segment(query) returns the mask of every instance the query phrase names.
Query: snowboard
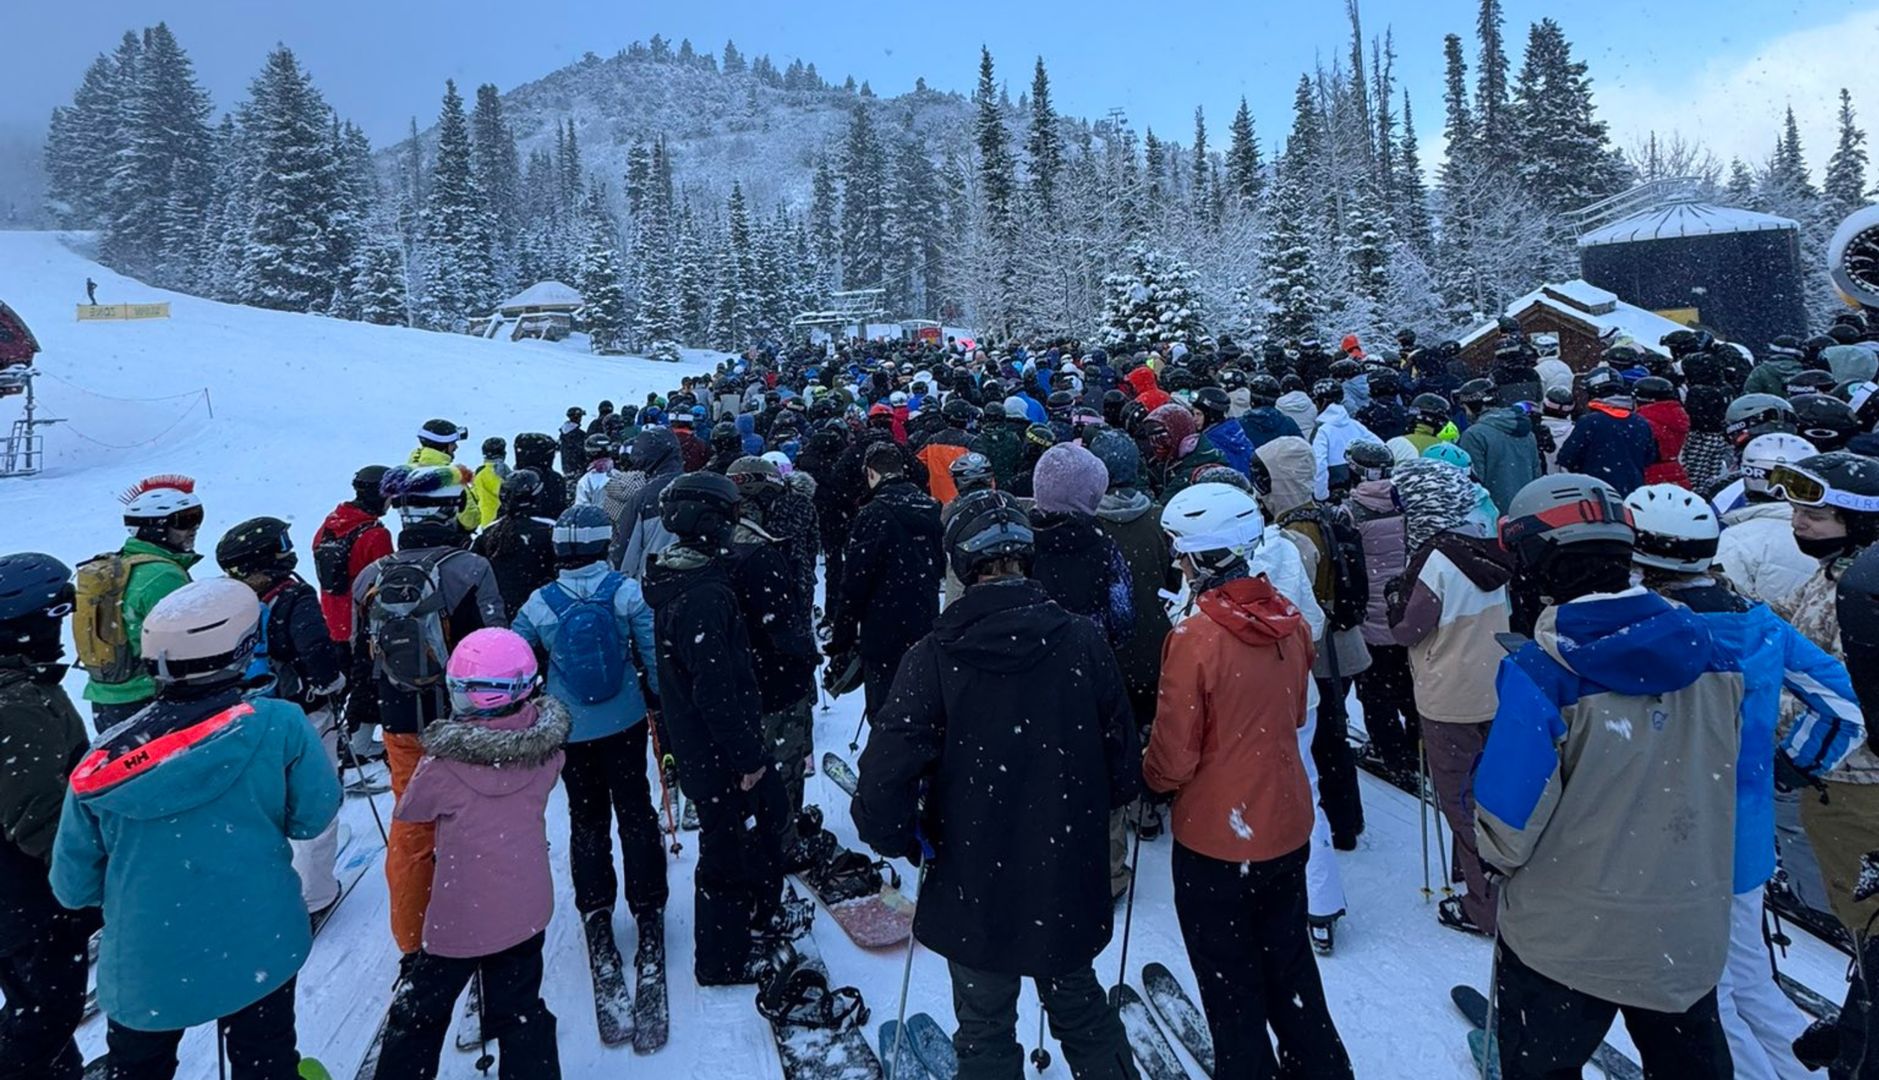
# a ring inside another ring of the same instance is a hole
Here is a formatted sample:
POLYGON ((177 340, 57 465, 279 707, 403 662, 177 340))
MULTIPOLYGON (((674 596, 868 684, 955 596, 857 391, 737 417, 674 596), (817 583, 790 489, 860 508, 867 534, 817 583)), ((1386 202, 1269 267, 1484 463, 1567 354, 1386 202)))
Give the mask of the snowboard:
POLYGON ((1777 981, 1781 988, 1796 1005, 1816 1019, 1836 1024, 1840 1014, 1840 1007, 1827 998, 1784 973, 1777 973, 1777 981))
POLYGON ((335 871, 340 882, 339 896, 332 905, 311 917, 312 935, 316 939, 346 899, 361 882, 370 868, 375 854, 382 853, 382 847, 375 844, 370 846, 352 844, 350 835, 344 835, 350 827, 342 825, 342 840, 339 853, 335 861, 335 871))
POLYGON ((889 1019, 880 1026, 878 1037, 878 1053, 886 1080, 931 1080, 930 1076, 914 1054, 911 1039, 901 1042, 898 1061, 894 1058, 896 1040, 901 1026, 896 1020, 889 1019))
POLYGON ((454 1044, 459 1051, 468 1052, 479 1050, 482 1046, 480 1004, 481 1003, 480 974, 472 977, 461 1000, 454 1044))
POLYGON ((1472 1028, 1467 1035, 1467 1042, 1477 1070, 1477 1074, 1489 1080, 1501 1080, 1498 1049, 1488 1032, 1482 1028, 1472 1028))
POLYGON ((1414 772, 1404 774, 1386 767, 1374 752, 1372 743, 1367 740, 1360 740, 1353 747, 1353 756, 1357 765, 1366 772, 1413 797, 1417 796, 1418 775, 1414 772))
POLYGON ((1111 1003, 1117 1010, 1135 1058, 1145 1080, 1185 1080, 1188 1076, 1175 1051, 1157 1025, 1148 1007, 1138 993, 1126 984, 1118 984, 1111 992, 1111 1003))
MULTIPOLYGON (((842 1031, 775 1023, 771 1025, 785 1080, 885 1080, 884 1068, 869 1041, 864 1012, 859 1018, 861 1023, 842 1031)), ((827 969, 811 935, 806 934, 792 944, 806 966, 820 971, 827 980, 827 969)))
POLYGON ((377 1080, 377 1067, 383 1048, 389 1022, 389 1007, 386 1013, 380 1020, 374 1035, 361 1059, 354 1076, 354 1080, 377 1080))
POLYGON ((1800 927, 1810 934, 1850 957, 1855 954, 1851 936, 1833 915, 1813 909, 1802 902, 1790 890, 1778 887, 1771 881, 1764 889, 1764 905, 1778 920, 1784 920, 1800 927))
POLYGON ((1208 1077, 1215 1076, 1216 1057, 1211 1033, 1202 1014, 1179 981, 1166 966, 1152 962, 1143 969, 1142 976, 1144 994, 1161 1024, 1189 1053, 1208 1077))
POLYGON ((866 949, 892 948, 905 944, 912 934, 915 906, 889 878, 883 878, 879 891, 871 896, 833 898, 819 890, 813 867, 796 875, 817 897, 832 918, 855 944, 866 949))
POLYGON ((616 1047, 633 1036, 633 1006, 626 983, 623 958, 609 933, 602 948, 597 953, 590 937, 587 950, 590 968, 598 1034, 603 1044, 616 1047))
POLYGON ((914 1049, 915 1056, 933 1080, 953 1080, 957 1073, 958 1063, 951 1037, 930 1014, 920 1013, 907 1019, 907 1037, 914 1049))
POLYGON ((850 764, 833 752, 826 752, 822 759, 822 772, 852 799, 858 791, 858 775, 850 764))
MULTIPOLYGON (((1602 1041, 1592 1054, 1591 1063, 1605 1073, 1610 1080, 1643 1080, 1643 1070, 1609 1043, 1602 1041)), ((1464 984, 1451 988, 1451 1000, 1477 1031, 1484 1029, 1488 1018, 1489 1004, 1487 998, 1473 987, 1464 984)), ((1498 1057, 1494 1063, 1493 1075, 1498 1077, 1498 1057)))
POLYGON ((652 943, 642 940, 637 944, 635 962, 636 996, 632 1006, 633 1042, 635 1053, 650 1054, 664 1047, 669 1036, 669 1009, 667 992, 664 940, 652 943))

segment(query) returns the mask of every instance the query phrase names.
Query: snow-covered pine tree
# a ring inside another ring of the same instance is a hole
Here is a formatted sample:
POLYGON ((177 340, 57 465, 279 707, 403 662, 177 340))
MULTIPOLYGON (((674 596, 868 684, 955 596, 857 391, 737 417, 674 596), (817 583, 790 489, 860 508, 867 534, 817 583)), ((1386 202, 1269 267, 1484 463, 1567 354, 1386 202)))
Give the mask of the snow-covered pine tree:
POLYGON ((1508 116, 1515 167, 1524 186, 1545 212, 1559 216, 1614 193, 1623 180, 1612 172, 1613 154, 1604 122, 1596 119, 1586 63, 1573 60, 1570 47, 1559 24, 1547 17, 1532 25, 1508 116))
POLYGON ((1290 145, 1280 160, 1266 218, 1267 228, 1262 246, 1267 255, 1268 269, 1266 298, 1269 315, 1267 322, 1268 333, 1273 339, 1298 340, 1318 335, 1323 314, 1323 284, 1315 276, 1311 229, 1317 217, 1312 213, 1313 194, 1308 190, 1309 174, 1302 159, 1294 159, 1290 145))
POLYGON ((673 278, 677 304, 678 340, 702 346, 708 339, 710 304, 708 253, 699 236, 690 205, 687 201, 681 207, 678 217, 673 262, 673 278))
POLYGON ((109 184, 110 213, 102 223, 101 250, 111 264, 128 273, 172 285, 186 285, 191 274, 211 174, 210 99, 197 82, 190 61, 164 23, 144 30, 133 82, 120 102, 122 142, 109 184))
POLYGON ((633 340, 635 347, 649 351, 655 343, 676 341, 680 334, 676 280, 673 275, 674 212, 667 183, 670 175, 664 140, 654 143, 649 153, 635 222, 632 276, 637 285, 633 340))
POLYGON ((1433 228, 1430 215, 1428 194, 1422 173, 1419 147, 1414 125, 1413 108, 1409 92, 1405 89, 1403 96, 1402 130, 1398 155, 1396 204, 1400 215, 1399 229, 1402 236, 1425 265, 1433 253, 1433 228))
POLYGON ((816 275, 821 284, 820 291, 827 292, 839 288, 842 278, 838 191, 837 182, 826 155, 818 155, 812 181, 808 225, 816 275))
POLYGON ((1725 192, 1729 205, 1737 207, 1753 209, 1757 204, 1754 173, 1742 159, 1738 157, 1731 160, 1725 192))
POLYGON ((1098 337, 1106 347, 1120 349, 1143 347, 1160 342, 1192 343, 1201 330, 1201 318, 1193 288, 1194 274, 1184 261, 1138 246, 1131 247, 1126 256, 1128 269, 1107 275, 1103 280, 1106 301, 1098 337))
POLYGON ((580 291, 584 300, 583 317, 593 352, 603 355, 624 355, 627 351, 630 318, 620 264, 617 230, 598 199, 593 199, 587 215, 587 240, 580 268, 580 291))
POLYGON ((1012 200, 1016 184, 1015 174, 989 47, 982 46, 978 86, 973 99, 976 107, 975 140, 979 156, 979 179, 987 220, 996 240, 1002 242, 1009 239, 1014 225, 1012 200))
POLYGON ((283 46, 272 51, 251 89, 249 106, 244 112, 244 138, 256 162, 249 189, 249 216, 242 275, 236 286, 237 299, 250 305, 300 312, 324 309, 340 280, 340 268, 333 263, 331 228, 336 207, 339 169, 333 154, 330 111, 291 51, 283 46))
POLYGON ((1502 0, 1481 0, 1476 27, 1479 52, 1474 114, 1478 132, 1476 151, 1491 170, 1499 170, 1513 167, 1515 148, 1510 140, 1518 138, 1513 128, 1508 78, 1510 64, 1505 45, 1502 0))
POLYGON ((1866 146, 1867 135, 1857 124, 1850 92, 1845 88, 1841 88, 1838 118, 1838 142, 1834 153, 1829 161, 1823 184, 1823 194, 1829 214, 1837 221, 1870 202, 1866 180, 1869 162, 1866 146))
POLYGON ((1237 199, 1238 205, 1243 211, 1255 208, 1262 194, 1265 181, 1264 168, 1247 99, 1243 95, 1229 130, 1230 140, 1227 155, 1227 181, 1237 199))
POLYGON ((1169 195, 1169 182, 1162 142, 1154 133, 1151 126, 1145 129, 1144 142, 1143 182, 1144 214, 1147 227, 1152 230, 1160 230, 1164 225, 1165 208, 1169 195))
POLYGON ((1218 224, 1212 213, 1212 196, 1208 184, 1211 167, 1208 147, 1206 126, 1203 107, 1196 105, 1194 113, 1195 124, 1192 149, 1192 180, 1189 192, 1189 215, 1191 220, 1207 225, 1218 224))
POLYGON ((1781 136, 1758 186, 1756 201, 1764 212, 1796 220, 1800 224, 1799 241, 1801 262, 1806 284, 1803 293, 1810 325, 1823 325, 1839 305, 1825 267, 1825 247, 1838 220, 1831 215, 1811 180, 1793 108, 1787 108, 1781 136))
POLYGON ((1057 214, 1057 190, 1064 163, 1063 143, 1050 93, 1049 80, 1042 55, 1037 57, 1029 100, 1031 117, 1026 144, 1030 180, 1029 189, 1034 210, 1046 220, 1054 220, 1057 214))
POLYGON ((729 75, 744 73, 747 69, 746 61, 735 45, 733 41, 727 40, 722 51, 721 68, 724 74, 729 75))
POLYGON ((234 114, 225 114, 214 135, 216 167, 199 245, 204 261, 198 272, 198 287, 207 295, 220 300, 237 301, 246 269, 247 239, 250 226, 254 173, 250 149, 242 133, 252 129, 252 99, 241 107, 242 120, 239 126, 234 114))
POLYGON ((448 80, 438 126, 436 158, 424 213, 425 249, 429 259, 425 270, 423 320, 432 329, 461 332, 472 317, 486 314, 497 300, 490 246, 492 228, 487 209, 473 173, 471 144, 462 100, 452 80, 448 80))
POLYGON ((515 280, 513 250, 521 229, 522 220, 520 163, 513 134, 504 116, 502 102, 496 86, 487 83, 478 86, 475 106, 471 119, 472 173, 483 196, 492 228, 492 248, 502 288, 531 284, 515 280))
POLYGON ((841 169, 842 193, 840 223, 840 241, 844 285, 849 288, 872 288, 882 283, 885 237, 886 161, 869 116, 870 103, 856 100, 843 149, 841 169))
POLYGON ((406 289, 404 251, 396 238, 379 233, 366 243, 354 258, 354 292, 358 320, 381 325, 406 325, 409 320, 406 289))
POLYGON ((342 125, 335 120, 331 128, 331 152, 335 160, 333 201, 328 230, 330 260, 333 267, 334 292, 325 309, 329 315, 359 320, 363 306, 362 286, 359 276, 369 239, 369 224, 377 209, 377 178, 369 143, 363 132, 349 121, 342 125))
POLYGON ((44 161, 48 203, 56 222, 66 228, 92 227, 101 218, 106 201, 106 189, 117 151, 118 115, 125 88, 119 78, 119 64, 100 54, 87 69, 70 105, 55 108, 48 134, 44 161))

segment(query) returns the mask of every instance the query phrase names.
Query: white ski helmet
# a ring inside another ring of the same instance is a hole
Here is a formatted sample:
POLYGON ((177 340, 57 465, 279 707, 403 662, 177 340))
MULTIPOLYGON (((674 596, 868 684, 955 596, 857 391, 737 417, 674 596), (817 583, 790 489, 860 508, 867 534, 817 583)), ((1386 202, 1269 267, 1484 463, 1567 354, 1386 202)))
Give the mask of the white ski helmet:
POLYGON ((261 604, 251 588, 225 576, 189 583, 160 600, 145 619, 141 632, 141 655, 159 685, 215 681, 242 675, 251 662, 260 636, 261 604))
POLYGON ((1171 499, 1161 513, 1161 524, 1175 554, 1195 556, 1198 563, 1218 565, 1223 554, 1244 557, 1259 544, 1265 528, 1265 520, 1255 497, 1247 491, 1225 483, 1207 482, 1186 487, 1171 499))
POLYGON ((1716 556, 1720 534, 1720 527, 1715 512, 1706 500, 1683 487, 1673 484, 1652 484, 1636 489, 1624 501, 1631 513, 1637 534, 1631 561, 1640 566, 1694 574, 1706 571, 1716 556))
POLYGON ((119 497, 124 506, 123 523, 134 531, 151 526, 170 527, 186 529, 199 527, 202 520, 202 504, 195 492, 195 481, 186 475, 164 474, 145 478, 122 493, 119 497))
POLYGON ((1782 432, 1775 432, 1754 437, 1743 449, 1741 464, 1744 487, 1751 492, 1764 495, 1769 494, 1767 478, 1769 470, 1779 465, 1792 465, 1819 453, 1815 445, 1800 435, 1782 432))

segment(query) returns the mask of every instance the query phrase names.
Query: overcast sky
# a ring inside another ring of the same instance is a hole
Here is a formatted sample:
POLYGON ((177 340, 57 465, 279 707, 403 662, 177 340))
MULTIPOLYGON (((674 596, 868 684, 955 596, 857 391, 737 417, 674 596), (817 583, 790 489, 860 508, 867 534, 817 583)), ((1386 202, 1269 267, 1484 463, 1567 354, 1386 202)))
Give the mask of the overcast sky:
MULTIPOLYGON (((222 110, 238 102, 268 48, 279 40, 294 48, 334 107, 381 143, 400 137, 411 115, 429 125, 446 77, 511 89, 592 51, 603 56, 657 33, 717 52, 729 37, 747 54, 769 53, 780 67, 798 56, 835 81, 850 73, 885 96, 910 89, 917 75, 937 89, 972 90, 979 43, 989 44, 1015 99, 1040 52, 1045 57, 1060 110, 1090 117, 1121 106, 1135 125, 1187 142, 1195 105, 1205 106, 1217 145, 1240 95, 1248 96, 1265 142, 1283 137, 1295 79, 1318 58, 1342 58, 1349 37, 1341 0, 1263 0, 1193 4, 955 0, 941 5, 897 5, 831 0, 805 5, 756 0, 660 4, 572 0, 492 3, 485 0, 91 0, 77 9, 45 0, 6 0, 0 27, 12 42, 0 67, 0 134, 42 130, 52 106, 67 100, 92 56, 111 49, 123 30, 167 20, 222 110)), ((1601 111, 1624 146, 1652 128, 1702 137, 1720 156, 1765 157, 1782 108, 1793 102, 1815 168, 1830 154, 1836 90, 1850 85, 1869 124, 1879 117, 1879 92, 1864 75, 1879 50, 1879 2, 1866 0, 1505 0, 1510 55, 1517 69, 1529 22, 1553 14, 1592 71, 1601 111)), ((1394 27, 1400 78, 1415 97, 1424 144, 1434 146, 1440 123, 1441 36, 1450 30, 1467 36, 1472 65, 1475 0, 1363 0, 1366 37, 1394 27)))

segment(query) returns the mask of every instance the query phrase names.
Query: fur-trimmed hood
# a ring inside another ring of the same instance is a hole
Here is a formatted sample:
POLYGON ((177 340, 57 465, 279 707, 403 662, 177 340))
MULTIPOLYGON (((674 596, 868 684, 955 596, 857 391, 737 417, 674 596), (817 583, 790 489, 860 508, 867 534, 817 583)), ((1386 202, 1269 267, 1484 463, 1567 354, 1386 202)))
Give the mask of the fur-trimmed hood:
POLYGON ((554 698, 542 696, 526 704, 515 713, 496 718, 448 719, 432 724, 422 736, 427 755, 446 761, 515 772, 518 785, 526 781, 526 772, 549 762, 565 745, 571 728, 571 718, 565 706, 554 698))
POLYGON ((813 499, 817 489, 817 483, 814 477, 806 471, 797 468, 784 476, 784 483, 793 491, 805 497, 813 499))

